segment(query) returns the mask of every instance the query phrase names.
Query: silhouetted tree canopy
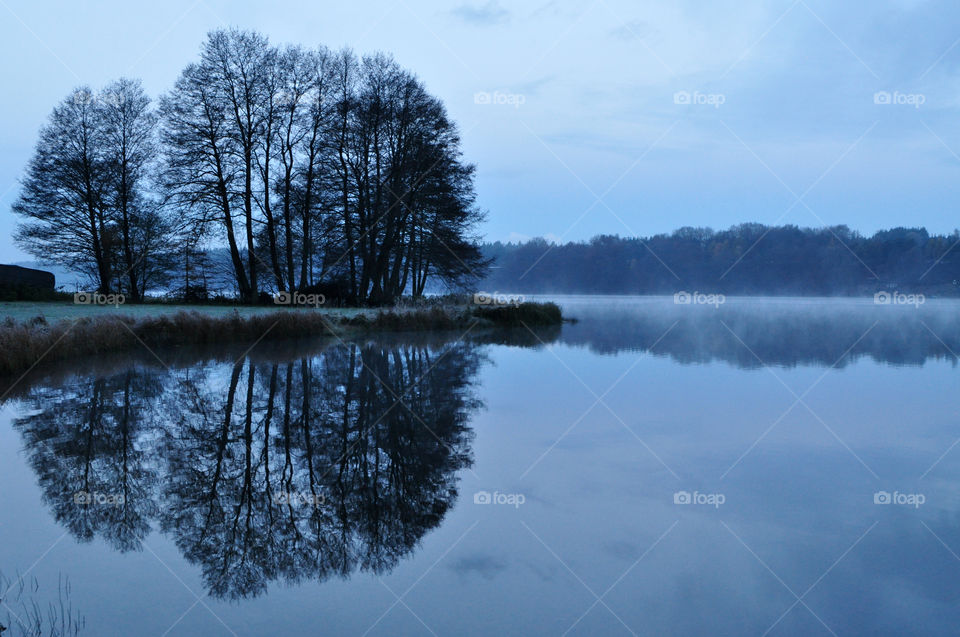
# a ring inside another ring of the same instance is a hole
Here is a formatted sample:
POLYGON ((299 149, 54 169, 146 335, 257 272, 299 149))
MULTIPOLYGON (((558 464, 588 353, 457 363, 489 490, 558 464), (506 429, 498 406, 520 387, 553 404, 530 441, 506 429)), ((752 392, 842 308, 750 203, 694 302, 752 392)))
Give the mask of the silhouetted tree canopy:
POLYGON ((186 67, 154 113, 138 82, 123 78, 96 94, 82 86, 55 108, 42 132, 13 211, 23 219, 16 234, 19 244, 44 262, 61 264, 87 275, 100 292, 119 291, 138 301, 146 290, 169 289, 175 275, 184 297, 203 297, 207 279, 202 247, 226 246, 235 294, 247 302, 258 302, 266 292, 319 291, 352 303, 385 304, 404 294, 422 296, 429 280, 457 288, 483 275, 486 266, 473 235, 484 214, 475 206, 474 167, 462 160, 459 134, 440 100, 428 92, 419 79, 383 53, 358 58, 350 51, 273 46, 260 33, 232 29, 210 32, 197 61, 186 67))

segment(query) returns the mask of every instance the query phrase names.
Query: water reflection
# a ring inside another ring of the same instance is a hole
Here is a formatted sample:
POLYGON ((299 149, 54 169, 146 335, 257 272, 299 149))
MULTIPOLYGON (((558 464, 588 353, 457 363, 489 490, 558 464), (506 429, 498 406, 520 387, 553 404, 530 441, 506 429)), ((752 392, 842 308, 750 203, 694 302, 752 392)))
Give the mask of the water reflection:
POLYGON ((625 351, 647 351, 686 364, 722 361, 744 369, 766 365, 792 367, 803 365, 845 366, 865 356, 879 362, 901 365, 921 365, 928 360, 947 359, 956 362, 956 353, 960 353, 960 324, 955 303, 930 301, 919 307, 882 305, 860 300, 730 299, 718 307, 675 304, 672 298, 618 299, 598 297, 565 297, 560 300, 566 314, 579 318, 578 324, 565 327, 562 337, 564 343, 586 347, 596 353, 609 354, 625 351))
MULTIPOLYGON (((960 305, 886 308, 870 304, 732 301, 721 307, 676 307, 670 299, 589 301, 563 303, 580 321, 557 331, 470 334, 467 344, 424 335, 333 346, 286 344, 243 357, 244 351, 160 353, 173 369, 162 368, 146 350, 135 359, 91 361, 18 386, 17 430, 47 506, 71 535, 131 552, 145 546, 182 555, 203 578, 206 592, 225 600, 256 597, 271 587, 270 598, 229 605, 230 622, 256 630, 262 617, 276 634, 307 633, 322 619, 344 634, 362 634, 383 611, 383 634, 412 633, 402 607, 371 577, 277 591, 270 582, 295 583, 394 570, 388 586, 398 591, 420 581, 412 608, 438 634, 561 634, 575 623, 584 634, 605 634, 621 628, 609 614, 593 601, 567 574, 566 565, 596 591, 621 580, 605 599, 627 625, 665 633, 763 634, 795 601, 769 571, 799 593, 815 582, 810 607, 837 633, 908 634, 915 629, 914 608, 927 609, 924 633, 955 633, 957 581, 951 553, 960 545, 955 405, 949 398, 955 369, 933 362, 960 352, 960 305), (524 507, 474 506, 471 493, 497 488, 525 494, 524 507), (877 506, 878 491, 925 494, 923 507, 877 506), (725 494, 722 508, 675 504, 678 491, 725 494), (816 385, 805 408, 793 408, 795 393, 816 385), (478 415, 481 371, 489 412, 478 415), (562 344, 552 353, 519 349, 543 344, 562 344), (793 368, 744 374, 762 363, 793 368), (470 423, 476 418, 484 433, 474 441, 470 423), (610 408, 589 410, 599 394, 610 408), (653 355, 609 356, 629 349, 653 355)), ((142 580, 137 559, 94 545, 79 572, 98 620, 129 621, 91 590, 101 572, 120 577, 109 589, 129 608, 146 608, 145 593, 124 585, 142 580)), ((812 634, 823 627, 798 604, 770 634, 812 634)), ((18 530, 20 562, 36 559, 25 525, 18 530)), ((178 581, 170 579, 170 620, 180 617, 178 581)), ((20 505, 35 507, 37 493, 23 489, 20 505)), ((206 635, 202 614, 185 632, 206 635)))
POLYGON ((210 595, 237 599, 262 594, 270 581, 318 580, 359 570, 380 573, 390 570, 428 531, 438 525, 457 497, 457 472, 471 465, 469 417, 481 405, 471 388, 482 356, 475 344, 456 342, 439 346, 369 344, 333 346, 314 356, 279 362, 249 360, 167 369, 138 366, 105 375, 79 376, 58 384, 35 387, 24 397, 29 413, 15 420, 48 505, 59 521, 78 539, 102 538, 119 551, 137 550, 153 528, 171 535, 185 558, 201 568, 210 595))

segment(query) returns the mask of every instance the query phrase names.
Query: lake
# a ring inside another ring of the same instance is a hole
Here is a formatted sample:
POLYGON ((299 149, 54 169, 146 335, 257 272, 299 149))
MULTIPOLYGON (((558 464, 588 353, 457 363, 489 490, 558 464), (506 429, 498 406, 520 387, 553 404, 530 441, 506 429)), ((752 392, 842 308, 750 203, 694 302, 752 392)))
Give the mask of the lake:
POLYGON ((71 621, 81 635, 904 635, 956 634, 960 609, 960 302, 927 299, 923 304, 875 304, 873 299, 742 299, 682 304, 660 297, 555 297, 576 323, 561 328, 267 344, 192 352, 145 351, 38 370, 17 383, 3 382, 0 415, 0 621, 15 635, 38 614, 45 625, 71 621))

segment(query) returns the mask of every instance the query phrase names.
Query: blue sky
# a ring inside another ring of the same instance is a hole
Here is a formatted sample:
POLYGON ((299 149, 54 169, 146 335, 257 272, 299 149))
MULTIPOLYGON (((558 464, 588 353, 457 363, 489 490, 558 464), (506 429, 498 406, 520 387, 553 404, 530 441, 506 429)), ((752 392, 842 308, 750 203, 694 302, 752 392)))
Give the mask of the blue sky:
POLYGON ((258 29, 275 42, 349 46, 360 52, 389 51, 442 98, 463 132, 465 158, 477 164, 479 204, 490 212, 483 232, 489 240, 541 236, 578 240, 602 233, 650 235, 690 224, 723 228, 746 221, 814 226, 845 224, 865 233, 896 225, 926 225, 931 231, 948 232, 960 226, 954 211, 960 190, 960 4, 935 0, 875 0, 838 3, 826 0, 714 1, 563 0, 448 2, 414 1, 327 3, 191 0, 150 3, 115 2, 44 4, 19 0, 0 0, 0 81, 5 90, 0 106, 0 263, 26 259, 9 238, 16 221, 9 210, 38 132, 53 105, 81 83, 98 87, 119 76, 138 76, 154 98, 169 88, 184 65, 196 59, 206 31, 226 25, 258 29))

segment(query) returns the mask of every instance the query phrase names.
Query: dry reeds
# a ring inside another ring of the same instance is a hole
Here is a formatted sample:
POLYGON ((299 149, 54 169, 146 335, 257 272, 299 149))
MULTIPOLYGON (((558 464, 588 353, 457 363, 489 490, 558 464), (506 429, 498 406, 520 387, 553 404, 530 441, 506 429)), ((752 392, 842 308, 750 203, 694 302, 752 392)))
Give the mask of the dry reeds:
POLYGON ((380 311, 372 315, 362 313, 349 318, 305 310, 241 315, 237 312, 227 316, 214 316, 194 311, 137 318, 129 316, 86 317, 49 323, 41 317, 25 321, 15 321, 9 318, 0 323, 0 377, 24 372, 40 364, 117 352, 138 347, 173 347, 270 340, 330 336, 356 330, 369 331, 435 331, 467 329, 473 325, 492 327, 544 326, 562 323, 560 309, 554 304, 525 303, 520 305, 489 308, 436 307, 408 310, 380 311))

